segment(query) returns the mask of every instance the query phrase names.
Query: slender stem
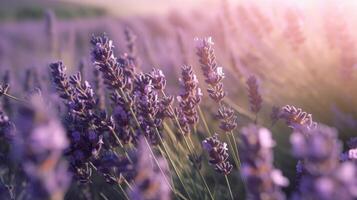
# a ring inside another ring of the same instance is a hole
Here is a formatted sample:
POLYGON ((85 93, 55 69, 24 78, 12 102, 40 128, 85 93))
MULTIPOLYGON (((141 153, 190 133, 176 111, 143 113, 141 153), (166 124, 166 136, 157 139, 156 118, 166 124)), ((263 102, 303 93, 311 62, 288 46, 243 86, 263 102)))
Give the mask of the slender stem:
POLYGON ((199 114, 202 120, 206 130, 210 137, 211 135, 212 137, 212 134, 209 128, 206 119, 205 121, 205 117, 199 105, 198 108, 199 114))
POLYGON ((133 163, 133 162, 124 146, 121 141, 118 137, 113 129, 110 130, 110 131, 116 140, 118 142, 120 146, 123 150, 125 155, 128 159, 131 164, 133 163))
POLYGON ((200 176, 200 177, 202 180, 208 192, 211 199, 212 200, 214 200, 214 198, 211 192, 207 183, 204 178, 204 177, 198 168, 198 172, 200 176))
POLYGON ((241 166, 240 155, 239 157, 239 152, 236 140, 235 141, 235 137, 233 132, 232 130, 230 134, 229 134, 231 137, 233 141, 233 144, 235 149, 236 157, 238 161, 238 165, 239 164, 237 167, 239 170, 241 166))
MULTIPOLYGON (((153 158, 160 171, 164 177, 165 182, 166 182, 172 191, 176 194, 175 190, 172 186, 167 179, 167 178, 158 161, 151 147, 151 146, 146 137, 144 137, 144 139, 153 158)), ((141 129, 140 123, 139 122, 134 111, 131 106, 129 106, 129 110, 135 122, 136 126, 140 129, 141 129)), ((121 87, 119 91, 119 93, 116 89, 117 94, 118 92, 120 97, 121 95, 124 99, 125 103, 128 103, 128 100, 126 95, 125 94, 124 90, 121 87)))
POLYGON ((24 100, 14 96, 6 93, 0 92, 0 96, 3 95, 6 97, 19 102, 23 103, 27 103, 28 102, 24 100))
MULTIPOLYGON (((191 200, 192 198, 190 196, 190 195, 187 190, 186 191, 185 185, 182 180, 180 174, 179 174, 175 164, 174 163, 167 149, 164 141, 160 134, 158 129, 157 128, 156 126, 155 129, 157 135, 159 139, 161 144, 163 145, 164 151, 167 156, 168 159, 180 181, 185 191, 191 200)), ((151 116, 150 118, 152 120, 153 120, 151 116)))
MULTIPOLYGON (((187 194, 190 200, 191 199, 192 199, 189 193, 188 192, 188 191, 185 184, 184 184, 182 179, 178 172, 178 171, 175 165, 173 165, 173 162, 168 152, 167 153, 166 150, 164 150, 164 152, 162 152, 163 150, 160 148, 159 148, 161 152, 163 155, 165 151, 167 156, 171 163, 172 167, 173 167, 176 174, 178 178, 184 189, 184 190, 187 194)), ((165 146, 165 144, 162 145, 165 146)), ((163 148, 165 149, 165 147, 163 148)))
POLYGON ((146 143, 151 154, 152 155, 156 165, 157 165, 160 171, 164 177, 165 182, 166 182, 172 191, 174 192, 174 190, 170 183, 169 182, 165 174, 158 161, 148 141, 146 137, 144 137, 144 139, 146 143))
MULTIPOLYGON (((193 163, 195 168, 200 176, 201 179, 204 185, 210 196, 211 200, 214 200, 214 198, 208 186, 208 185, 205 180, 202 174, 201 173, 199 168, 197 167, 195 162, 193 163)), ((185 136, 184 139, 184 140, 187 147, 192 155, 196 157, 196 154, 192 151, 186 138, 185 136)))
POLYGON ((231 188, 229 180, 227 176, 228 175, 225 175, 225 179, 228 187, 231 199, 231 200, 235 200, 234 199, 231 188))
POLYGON ((121 185, 122 184, 118 184, 118 185, 124 196, 127 200, 131 200, 130 199, 127 194, 126 192, 121 185))
POLYGON ((226 137, 226 139, 229 143, 230 150, 232 151, 234 160, 237 168, 238 170, 240 167, 240 163, 238 158, 237 157, 236 153, 234 149, 234 147, 230 139, 228 134, 230 133, 224 133, 224 134, 226 137))

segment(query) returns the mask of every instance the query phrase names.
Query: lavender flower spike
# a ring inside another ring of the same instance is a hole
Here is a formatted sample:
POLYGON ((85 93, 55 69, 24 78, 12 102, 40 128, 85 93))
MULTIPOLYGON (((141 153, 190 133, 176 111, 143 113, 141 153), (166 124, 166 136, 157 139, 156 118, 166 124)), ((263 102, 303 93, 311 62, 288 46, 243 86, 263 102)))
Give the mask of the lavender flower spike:
POLYGON ((207 37, 209 38, 199 39, 195 39, 196 43, 197 54, 199 58, 200 65, 204 75, 205 79, 206 82, 209 86, 207 90, 209 94, 210 97, 217 102, 220 102, 225 97, 226 93, 223 88, 223 81, 224 77, 223 68, 217 65, 214 51, 213 46, 214 44, 211 37, 207 37))
POLYGON ((212 137, 210 137, 206 139, 202 142, 203 147, 208 153, 210 158, 209 161, 211 165, 214 165, 214 169, 218 172, 223 174, 226 175, 230 174, 231 171, 233 167, 228 160, 229 155, 228 152, 227 144, 218 140, 218 135, 216 134, 212 137))

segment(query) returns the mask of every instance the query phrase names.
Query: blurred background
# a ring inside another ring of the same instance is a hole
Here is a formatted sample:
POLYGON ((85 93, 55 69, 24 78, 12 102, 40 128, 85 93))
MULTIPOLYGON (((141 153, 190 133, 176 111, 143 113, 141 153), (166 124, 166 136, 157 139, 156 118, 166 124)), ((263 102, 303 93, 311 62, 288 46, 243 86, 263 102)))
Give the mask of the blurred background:
MULTIPOLYGON (((162 68, 168 79, 171 93, 177 94, 176 90, 181 66, 185 64, 193 65, 197 74, 201 74, 195 50, 194 38, 212 36, 219 65, 223 66, 226 75, 225 87, 228 92, 228 99, 240 114, 238 121, 241 127, 252 117, 249 108, 245 80, 252 73, 258 78, 263 99, 263 110, 259 115, 259 119, 266 127, 271 127, 270 114, 273 106, 294 105, 312 114, 315 121, 324 123, 339 129, 341 139, 345 140, 356 134, 357 126, 357 83, 356 78, 357 1, 319 0, 134 0, 0 0, 0 79, 11 73, 12 92, 21 96, 23 90, 39 87, 46 91, 44 85, 50 84, 48 78, 48 63, 55 60, 62 60, 68 66, 71 73, 84 68, 85 77, 89 80, 93 78, 93 67, 90 60, 90 39, 92 34, 107 33, 114 41, 117 55, 126 52, 128 35, 124 30, 130 30, 135 46, 140 68, 147 71, 154 67, 162 68), (27 80, 20 83, 16 80, 27 80)), ((283 124, 279 123, 271 128, 278 143, 275 158, 276 165, 292 180, 295 174, 295 161, 290 157, 289 136, 290 130, 283 124)), ((205 110, 216 109, 207 103, 205 110)), ((214 124, 213 115, 207 114, 214 124)))

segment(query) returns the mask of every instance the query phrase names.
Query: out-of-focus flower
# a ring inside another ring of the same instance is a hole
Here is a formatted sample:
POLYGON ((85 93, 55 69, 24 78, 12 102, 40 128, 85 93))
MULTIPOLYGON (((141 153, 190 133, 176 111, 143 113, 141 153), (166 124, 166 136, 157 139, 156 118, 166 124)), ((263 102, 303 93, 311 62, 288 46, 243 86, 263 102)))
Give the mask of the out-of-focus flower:
POLYGON ((291 136, 290 141, 292 145, 293 153, 297 158, 304 159, 304 167, 309 173, 316 174, 320 174, 329 173, 333 171, 339 163, 339 158, 342 147, 340 143, 337 139, 337 131, 334 129, 323 125, 319 125, 316 129, 311 129, 303 134, 299 132, 294 132, 291 136), (304 134, 307 133, 308 135, 304 134))
POLYGON ((242 162, 241 173, 244 180, 247 185, 248 193, 248 199, 285 199, 284 193, 280 189, 281 186, 287 186, 289 183, 288 179, 283 176, 280 170, 274 168, 273 163, 273 156, 272 149, 275 145, 274 141, 269 130, 265 128, 250 124, 249 126, 243 128, 241 132, 241 140, 242 142, 240 146, 241 160, 242 162))
POLYGON ((26 174, 30 181, 28 188, 29 190, 28 197, 35 199, 45 199, 49 198, 56 199, 62 199, 70 183, 71 177, 68 171, 68 165, 62 158, 63 150, 68 147, 68 143, 65 132, 59 121, 54 117, 45 105, 44 100, 38 95, 31 97, 31 105, 22 107, 20 111, 20 116, 17 125, 18 129, 15 140, 16 149, 14 151, 16 157, 20 160, 26 174))
POLYGON ((301 160, 302 173, 300 178, 299 191, 295 194, 295 198, 302 199, 321 199, 325 200, 342 199, 355 199, 357 196, 357 166, 348 161, 341 163, 339 161, 342 146, 337 137, 337 131, 334 129, 321 124, 315 128, 307 130, 303 133, 298 132, 294 132, 291 137, 291 141, 294 155, 301 160))
MULTIPOLYGON (((132 190, 128 190, 129 195, 131 200, 167 200, 171 199, 171 194, 169 186, 165 183, 166 174, 164 175, 158 168, 154 163, 148 147, 143 139, 141 139, 138 146, 139 148, 137 154, 137 163, 135 168, 137 173, 134 179, 135 185, 132 190)), ((163 171, 163 172, 168 173, 168 165, 164 158, 158 158, 158 162, 160 167, 163 171)))
POLYGON ((258 85, 257 80, 255 76, 250 76, 246 82, 246 83, 248 87, 248 93, 250 106, 250 110, 255 113, 257 113, 260 111, 262 102, 262 98, 260 94, 258 89, 258 85))

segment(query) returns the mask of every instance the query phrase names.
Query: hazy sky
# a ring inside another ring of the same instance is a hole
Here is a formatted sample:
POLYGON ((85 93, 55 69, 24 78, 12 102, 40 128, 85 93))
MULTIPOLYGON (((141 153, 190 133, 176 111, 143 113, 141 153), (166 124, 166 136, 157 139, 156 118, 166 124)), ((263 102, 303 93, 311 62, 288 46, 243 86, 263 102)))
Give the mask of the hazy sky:
POLYGON ((166 12, 172 8, 181 9, 185 9, 200 5, 207 6, 211 5, 212 3, 216 3, 221 0, 64 0, 69 1, 80 3, 90 4, 103 6, 107 8, 112 12, 116 14, 133 14, 146 12, 155 13, 161 13, 166 12))

